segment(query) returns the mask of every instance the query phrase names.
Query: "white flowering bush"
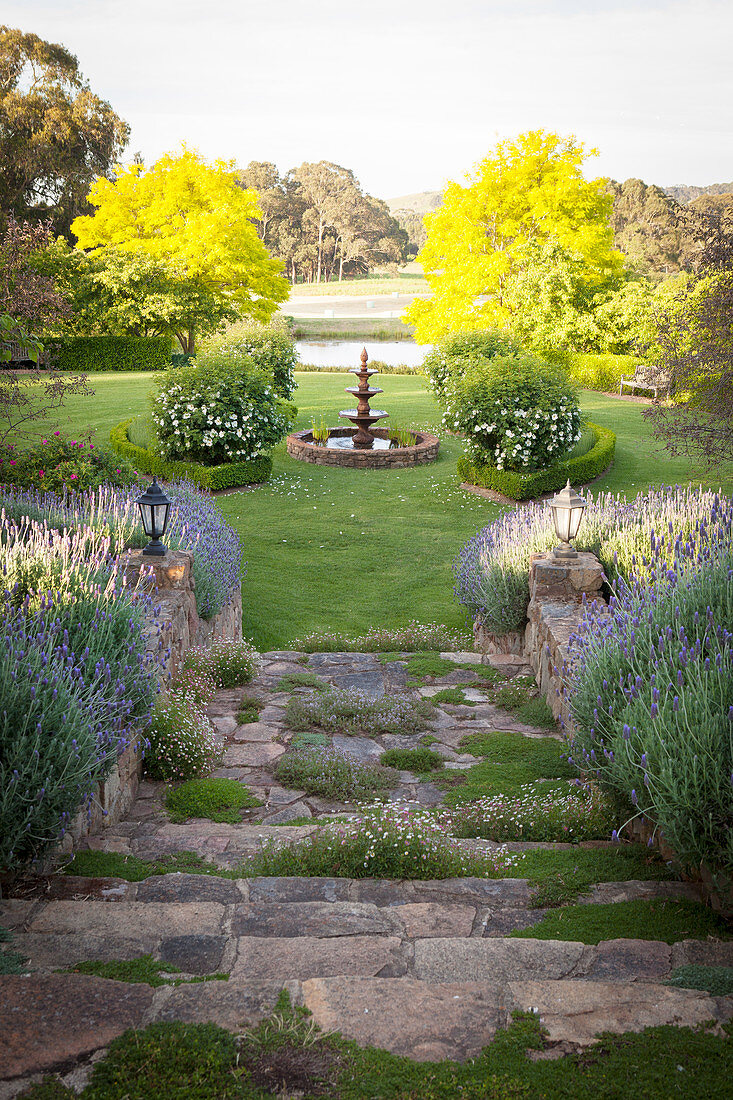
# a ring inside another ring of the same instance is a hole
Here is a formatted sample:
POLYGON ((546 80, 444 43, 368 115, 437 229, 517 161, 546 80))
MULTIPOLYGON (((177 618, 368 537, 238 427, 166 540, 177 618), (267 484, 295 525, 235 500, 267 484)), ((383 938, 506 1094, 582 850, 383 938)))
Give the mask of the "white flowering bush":
POLYGON ((282 322, 274 322, 268 325, 262 325, 253 321, 243 321, 230 326, 224 334, 214 334, 201 341, 198 359, 215 352, 231 359, 251 358, 258 367, 266 371, 272 379, 276 393, 283 398, 289 398, 295 390, 294 370, 299 366, 299 356, 295 345, 282 322))
POLYGON ((184 367, 171 367, 158 384, 158 391, 153 400, 153 420, 159 452, 167 459, 197 461, 207 465, 217 465, 230 461, 248 461, 263 455, 278 443, 287 433, 295 417, 295 408, 278 396, 272 378, 249 357, 215 350, 184 367))
POLYGON ((192 693, 172 691, 168 696, 159 700, 154 709, 147 735, 147 745, 145 751, 145 768, 153 779, 173 780, 187 780, 208 774, 217 764, 221 758, 223 745, 197 698, 192 693))
POLYGON ((488 463, 502 470, 540 470, 556 464, 581 437, 581 419, 577 394, 561 367, 530 355, 508 355, 472 362, 461 376, 451 375, 446 381, 443 423, 448 429, 464 432, 469 453, 474 461, 488 463))
POLYGON ((247 639, 214 638, 209 645, 200 647, 190 647, 184 658, 184 671, 203 675, 211 679, 217 688, 231 688, 250 682, 257 673, 261 664, 261 656, 247 639))

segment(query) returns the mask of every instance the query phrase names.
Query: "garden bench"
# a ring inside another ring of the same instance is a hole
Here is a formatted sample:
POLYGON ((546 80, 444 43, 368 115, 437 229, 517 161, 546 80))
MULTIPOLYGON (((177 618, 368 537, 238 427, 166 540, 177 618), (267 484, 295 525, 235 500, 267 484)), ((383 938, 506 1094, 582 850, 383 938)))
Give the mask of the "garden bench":
POLYGON ((636 389, 640 389, 653 392, 656 401, 658 390, 658 385, 650 379, 649 373, 642 368, 637 367, 632 378, 620 378, 619 395, 621 395, 623 386, 629 387, 632 392, 636 389))

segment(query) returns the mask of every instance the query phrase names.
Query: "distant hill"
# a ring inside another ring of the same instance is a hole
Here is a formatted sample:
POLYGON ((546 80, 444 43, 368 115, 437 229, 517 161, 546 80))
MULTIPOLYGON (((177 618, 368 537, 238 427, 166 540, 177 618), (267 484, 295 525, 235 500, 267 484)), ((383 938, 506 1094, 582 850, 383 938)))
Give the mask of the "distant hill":
POLYGON ((396 211, 410 211, 417 214, 424 214, 432 211, 442 205, 442 191, 427 191, 385 200, 393 217, 396 211))
POLYGON ((686 204, 699 197, 704 194, 717 195, 733 192, 733 182, 729 182, 704 186, 684 185, 679 185, 663 186, 661 189, 668 195, 680 204, 686 204))

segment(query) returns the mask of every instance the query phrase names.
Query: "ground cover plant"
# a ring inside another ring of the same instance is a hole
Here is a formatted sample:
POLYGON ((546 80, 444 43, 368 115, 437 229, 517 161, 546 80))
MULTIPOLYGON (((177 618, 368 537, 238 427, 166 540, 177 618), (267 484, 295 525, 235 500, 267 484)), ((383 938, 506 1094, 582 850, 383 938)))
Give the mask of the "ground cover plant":
POLYGON ((452 1100, 459 1096, 472 1100, 571 1100, 633 1100, 641 1094, 650 1100, 670 1100, 670 1083, 680 1097, 727 1100, 732 1065, 729 1028, 722 1034, 708 1028, 657 1027, 623 1035, 606 1035, 579 1053, 553 1058, 536 1058, 550 1046, 537 1015, 514 1012, 511 1021, 477 1057, 464 1062, 418 1062, 371 1047, 362 1048, 334 1033, 321 1033, 305 1009, 293 1006, 284 991, 268 1017, 238 1038, 214 1024, 156 1023, 138 1031, 129 1030, 113 1041, 80 1095, 51 1077, 22 1094, 26 1100, 112 1100, 123 1095, 132 1100, 267 1100, 295 1094, 332 1100, 452 1100))
POLYGON ((555 909, 532 927, 510 933, 512 937, 582 942, 588 944, 597 944, 603 940, 640 938, 665 942, 671 944, 687 939, 711 939, 728 940, 733 937, 724 919, 701 903, 687 900, 636 900, 606 904, 572 905, 555 909))
POLYGON ((355 802, 367 800, 396 786, 398 778, 394 770, 375 763, 362 763, 349 754, 327 746, 300 744, 280 757, 275 768, 275 777, 284 787, 303 790, 307 793, 342 802, 355 802))
POLYGON ((442 756, 426 747, 420 747, 413 749, 390 749, 383 753, 380 759, 383 765, 400 770, 410 771, 414 773, 425 773, 444 767, 444 761, 442 756))
POLYGON ((314 673, 308 671, 304 671, 299 673, 292 673, 285 676, 280 679, 277 686, 277 691, 292 692, 304 689, 311 689, 317 691, 325 690, 327 686, 323 680, 314 673))
MULTIPOLYGON (((246 546, 248 599, 244 600, 244 630, 260 650, 290 648, 294 639, 316 636, 315 647, 336 650, 471 649, 472 642, 465 632, 466 610, 456 603, 445 578, 445 562, 452 559, 471 536, 505 511, 506 507, 460 490, 455 465, 464 448, 460 439, 446 435, 436 462, 409 470, 355 471, 305 465, 287 456, 283 442, 275 446, 273 478, 258 489, 217 496, 215 505, 246 546), (334 577, 352 575, 356 545, 360 560, 368 561, 379 575, 378 611, 373 587, 350 588, 348 600, 334 600, 334 577), (439 623, 464 639, 457 645, 412 636, 405 609, 419 606, 422 623, 439 623), (343 644, 364 635, 368 623, 376 624, 366 644, 343 644), (404 644, 397 636, 405 629, 404 644)), ((594 492, 620 493, 632 500, 638 492, 669 484, 703 483, 703 487, 733 492, 733 464, 721 464, 713 473, 699 473, 690 459, 670 456, 651 439, 642 418, 642 406, 585 390, 581 395, 581 412, 590 420, 611 425, 617 437, 615 465, 594 484, 594 492)), ((65 408, 72 438, 79 438, 95 428, 102 443, 121 418, 145 414, 154 374, 95 374, 93 398, 69 396, 65 408)), ((383 399, 392 419, 412 428, 437 427, 439 412, 421 377, 390 375, 383 399)), ((334 374, 296 374, 298 414, 295 429, 307 429, 313 416, 325 415, 328 423, 337 423, 348 379, 334 374)))
POLYGON ((167 790, 165 797, 165 806, 171 820, 175 822, 182 822, 192 818, 204 818, 217 822, 240 823, 242 819, 242 811, 262 805, 261 801, 254 796, 245 785, 236 780, 224 778, 204 778, 189 780, 167 790))
POLYGON ((6 516, 0 517, 0 693, 3 703, 0 713, 0 871, 17 872, 62 837, 77 810, 89 804, 98 782, 108 775, 121 752, 130 744, 136 729, 145 723, 156 691, 151 658, 146 653, 143 625, 150 598, 124 585, 119 564, 110 554, 110 540, 90 528, 60 534, 32 521, 18 526, 6 516))
POLYGON ((107 852, 80 848, 63 868, 63 874, 85 877, 115 877, 134 882, 141 881, 154 876, 176 873, 213 875, 226 878, 236 878, 239 872, 231 872, 207 861, 197 853, 183 850, 152 860, 145 860, 135 856, 116 852, 107 852))
POLYGON ((608 846, 563 848, 529 849, 523 851, 514 876, 526 878, 533 884, 532 908, 552 908, 568 904, 589 890, 594 884, 607 882, 644 881, 664 881, 677 879, 673 868, 661 860, 658 853, 643 844, 617 844, 608 846))
POLYGON ((246 862, 244 869, 248 876, 329 876, 355 878, 436 879, 470 876, 498 878, 516 864, 518 858, 500 848, 486 854, 470 854, 447 835, 432 815, 404 804, 368 807, 359 818, 327 825, 306 839, 280 848, 271 846, 246 862))
POLYGON ((696 989, 705 991, 714 996, 733 996, 733 967, 727 966, 707 966, 694 964, 675 968, 664 984, 680 988, 696 989))
POLYGON ((238 725, 250 724, 259 720, 259 715, 265 704, 254 696, 244 695, 240 701, 239 708, 236 717, 238 725))
MULTIPOLYGON (((11 946, 4 946, 0 948, 0 975, 15 975, 25 973, 26 971, 27 958, 22 954, 12 950, 11 946)), ((12 932, 4 927, 0 926, 0 945, 12 944, 12 932)))
POLYGON ((435 783, 446 789, 445 802, 452 807, 464 803, 477 803, 474 820, 479 821, 481 814, 478 804, 494 807, 500 819, 514 811, 527 823, 533 816, 532 805, 543 806, 546 799, 559 798, 568 793, 568 780, 578 774, 563 755, 563 744, 554 738, 529 738, 509 730, 467 736, 461 743, 461 749, 480 758, 480 762, 468 769, 435 777, 435 783))
POLYGON ((575 661, 571 700, 574 727, 571 745, 574 761, 629 807, 629 817, 645 815, 661 830, 683 866, 695 869, 705 863, 724 896, 733 877, 733 804, 730 797, 733 768, 733 586, 733 501, 716 500, 708 516, 701 517, 694 529, 677 538, 670 552, 667 531, 651 537, 650 556, 639 579, 620 580, 604 621, 591 607, 570 646, 570 657, 575 661))
POLYGON ((431 695, 430 698, 434 705, 441 704, 446 704, 458 706, 468 706, 472 707, 478 705, 475 701, 467 699, 463 688, 459 687, 453 687, 451 688, 443 688, 431 695))
POLYGON ((145 954, 131 960, 113 960, 105 962, 94 960, 80 961, 60 973, 79 973, 93 975, 111 980, 132 983, 143 983, 155 988, 167 985, 174 986, 214 980, 228 980, 229 975, 224 973, 175 979, 172 975, 181 973, 180 969, 172 964, 154 960, 151 955, 145 954))
POLYGON ((405 627, 386 628, 373 627, 364 635, 350 636, 338 633, 314 632, 292 642, 292 648, 306 652, 373 652, 380 655, 378 659, 384 659, 384 651, 388 651, 391 659, 399 659, 403 652, 432 650, 437 651, 459 651, 470 646, 473 640, 467 635, 441 624, 425 624, 413 621, 405 627))
POLYGON ((453 835, 460 837, 479 837, 499 841, 564 841, 607 840, 619 823, 617 806, 596 787, 546 790, 538 791, 534 782, 520 788, 515 794, 501 793, 490 797, 460 803, 442 819, 453 835))
POLYGON ((305 730, 313 727, 333 733, 372 735, 382 733, 410 733, 422 731, 433 716, 434 708, 428 700, 415 700, 408 696, 386 695, 374 699, 367 693, 352 688, 344 689, 328 688, 323 691, 304 696, 295 696, 289 701, 286 713, 286 722, 292 730, 305 730))

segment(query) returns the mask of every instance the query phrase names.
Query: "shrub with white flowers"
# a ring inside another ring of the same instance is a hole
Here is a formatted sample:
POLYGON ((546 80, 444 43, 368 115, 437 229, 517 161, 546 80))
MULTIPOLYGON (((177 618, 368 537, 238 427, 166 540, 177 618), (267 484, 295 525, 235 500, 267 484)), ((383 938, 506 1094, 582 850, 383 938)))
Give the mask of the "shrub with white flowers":
POLYGON ((491 359, 473 362, 460 377, 451 376, 446 385, 443 423, 447 428, 465 433, 469 453, 475 461, 487 463, 506 470, 543 469, 556 464, 581 437, 581 420, 577 394, 562 368, 529 354, 497 356, 491 359))
POLYGON ((223 745, 214 728, 197 699, 191 693, 171 691, 167 696, 159 699, 152 713, 150 725, 147 731, 147 746, 145 750, 145 766, 148 773, 153 779, 174 780, 186 780, 209 774, 221 759, 223 745))
POLYGON ((278 396, 272 379, 266 371, 257 366, 252 358, 243 354, 234 356, 220 350, 215 350, 182 367, 171 367, 158 384, 158 391, 153 400, 153 420, 160 452, 166 459, 198 461, 212 466, 230 461, 248 461, 266 453, 286 435, 295 417, 295 408, 278 396))
POLYGON ((289 398, 295 390, 294 370, 299 366, 299 357, 295 344, 282 322, 275 321, 266 326, 253 321, 244 321, 229 326, 225 333, 212 335, 202 340, 197 358, 217 352, 230 359, 251 358, 256 366, 266 371, 272 379, 276 393, 282 398, 289 398))
POLYGON ((474 363, 490 360, 497 356, 522 355, 522 347, 506 333, 496 330, 480 330, 478 331, 461 331, 450 334, 434 345, 434 349, 425 356, 422 369, 430 388, 441 406, 445 406, 447 392, 451 384, 451 379, 459 378, 474 363))

